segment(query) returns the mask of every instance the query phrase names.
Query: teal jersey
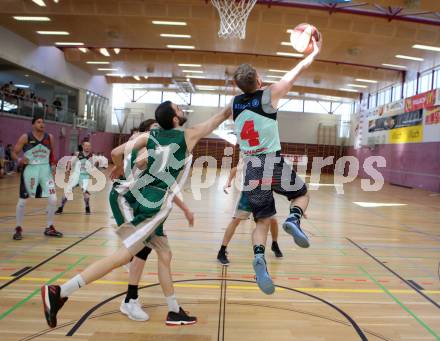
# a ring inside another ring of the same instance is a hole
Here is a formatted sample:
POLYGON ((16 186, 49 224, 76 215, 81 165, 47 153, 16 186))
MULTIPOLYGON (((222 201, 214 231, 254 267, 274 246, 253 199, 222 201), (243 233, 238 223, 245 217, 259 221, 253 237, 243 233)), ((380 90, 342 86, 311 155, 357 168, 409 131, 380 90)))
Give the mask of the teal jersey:
POLYGON ((42 140, 38 140, 38 139, 34 137, 32 133, 27 133, 27 143, 23 147, 23 151, 24 155, 29 161, 28 165, 46 165, 50 163, 52 151, 50 139, 49 134, 45 133, 42 140))
POLYGON ((93 156, 93 154, 91 153, 87 155, 83 152, 79 152, 77 157, 80 164, 80 174, 83 175, 89 175, 89 173, 87 171, 87 162, 90 162, 90 158, 91 160, 93 156))
POLYGON ((273 153, 281 150, 277 118, 277 113, 276 109, 272 108, 270 96, 270 89, 259 90, 251 94, 243 94, 235 97, 233 103, 233 117, 235 124, 235 130, 240 150, 246 155, 253 155, 273 153))

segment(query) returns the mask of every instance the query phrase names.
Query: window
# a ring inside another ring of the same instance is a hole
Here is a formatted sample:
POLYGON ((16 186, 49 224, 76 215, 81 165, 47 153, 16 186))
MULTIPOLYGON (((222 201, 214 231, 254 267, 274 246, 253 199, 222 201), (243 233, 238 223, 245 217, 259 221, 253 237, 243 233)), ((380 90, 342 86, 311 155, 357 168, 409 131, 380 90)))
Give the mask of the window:
POLYGON ((377 94, 375 93, 376 94, 371 94, 369 100, 368 108, 375 108, 376 106, 376 100, 377 94))
POLYGON ((333 108, 334 112, 332 112, 336 115, 347 115, 349 116, 352 112, 352 104, 350 103, 340 103, 340 104, 335 106, 335 104, 333 104, 333 108))
POLYGON ((432 82, 432 73, 430 70, 430 72, 423 75, 419 77, 418 92, 418 93, 422 93, 431 90, 432 82))
POLYGON ((391 91, 392 87, 390 87, 384 90, 384 104, 390 103, 392 100, 391 95, 391 91))
POLYGON ((283 98, 282 100, 281 98, 278 104, 278 110, 281 111, 299 112, 303 112, 303 100, 293 99, 287 99, 283 98))
POLYGON ((198 106, 218 107, 219 103, 219 95, 217 94, 197 93, 193 93, 191 97, 191 105, 198 106))
POLYGON ((385 93, 384 91, 380 91, 379 93, 378 91, 377 98, 377 106, 379 106, 385 104, 385 93))
POLYGON ((163 101, 167 101, 168 100, 178 105, 188 105, 190 102, 190 95, 188 94, 178 93, 174 92, 164 91, 163 94, 163 101))
POLYGON ((410 97, 416 94, 416 80, 412 80, 407 82, 404 84, 404 96, 405 98, 410 97))
POLYGON ((392 97, 392 101, 396 101, 400 99, 401 99, 402 84, 398 84, 393 87, 392 97))
POLYGON ((327 114, 331 111, 330 106, 330 102, 311 100, 306 100, 304 103, 304 112, 314 113, 327 114))
POLYGON ((230 103, 234 96, 230 95, 220 95, 220 107, 224 107, 230 103))
POLYGON ((434 88, 440 88, 440 69, 439 69, 435 71, 434 76, 434 88))
POLYGON ((149 91, 145 93, 145 90, 135 90, 135 100, 137 97, 137 102, 140 103, 151 103, 158 104, 162 102, 162 92, 160 91, 149 91))

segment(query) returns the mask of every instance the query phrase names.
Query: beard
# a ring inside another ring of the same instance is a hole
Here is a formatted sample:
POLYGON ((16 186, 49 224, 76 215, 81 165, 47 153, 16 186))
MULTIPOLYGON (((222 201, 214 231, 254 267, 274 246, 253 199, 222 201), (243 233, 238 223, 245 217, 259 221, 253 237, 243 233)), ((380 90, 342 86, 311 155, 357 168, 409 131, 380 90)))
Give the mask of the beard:
POLYGON ((184 125, 187 121, 187 118, 186 117, 182 117, 178 116, 179 124, 180 127, 184 125))

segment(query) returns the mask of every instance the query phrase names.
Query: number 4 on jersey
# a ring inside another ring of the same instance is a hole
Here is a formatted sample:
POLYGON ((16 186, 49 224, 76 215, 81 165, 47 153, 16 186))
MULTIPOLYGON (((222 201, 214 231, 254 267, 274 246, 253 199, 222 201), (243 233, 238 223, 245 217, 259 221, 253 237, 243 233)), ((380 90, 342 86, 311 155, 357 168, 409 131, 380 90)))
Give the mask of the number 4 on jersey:
POLYGON ((249 120, 244 123, 240 136, 241 140, 247 140, 249 144, 250 147, 254 147, 259 145, 260 143, 259 138, 259 134, 258 132, 254 130, 254 122, 253 120, 249 120))

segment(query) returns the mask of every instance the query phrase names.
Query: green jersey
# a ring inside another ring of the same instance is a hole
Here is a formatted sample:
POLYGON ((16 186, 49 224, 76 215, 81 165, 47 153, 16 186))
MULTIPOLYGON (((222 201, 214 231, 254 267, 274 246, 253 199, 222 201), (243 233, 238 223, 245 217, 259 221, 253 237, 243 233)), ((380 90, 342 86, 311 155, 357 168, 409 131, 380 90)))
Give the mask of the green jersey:
POLYGON ((143 174, 149 175, 151 181, 148 185, 160 188, 166 190, 170 188, 177 179, 181 171, 185 165, 185 160, 188 151, 183 131, 175 129, 168 130, 160 129, 152 129, 147 144, 148 155, 147 168, 143 174))

